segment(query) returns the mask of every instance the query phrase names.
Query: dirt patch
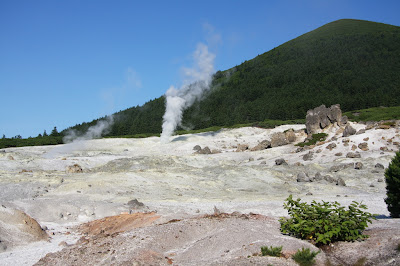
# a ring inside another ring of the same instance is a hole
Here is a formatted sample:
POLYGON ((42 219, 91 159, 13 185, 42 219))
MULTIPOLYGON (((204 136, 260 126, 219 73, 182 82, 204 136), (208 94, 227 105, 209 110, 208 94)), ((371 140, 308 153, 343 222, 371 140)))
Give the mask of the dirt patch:
POLYGON ((106 217, 102 219, 97 220, 81 225, 79 229, 83 234, 91 236, 102 234, 107 235, 111 235, 131 230, 135 228, 142 227, 150 225, 160 217, 153 212, 148 213, 140 213, 126 214, 122 214, 115 216, 106 217))

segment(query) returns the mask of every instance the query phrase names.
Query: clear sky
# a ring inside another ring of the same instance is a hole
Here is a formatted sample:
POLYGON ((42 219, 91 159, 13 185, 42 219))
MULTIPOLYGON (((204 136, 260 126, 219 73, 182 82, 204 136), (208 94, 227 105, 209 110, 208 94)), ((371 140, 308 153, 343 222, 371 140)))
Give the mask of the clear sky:
POLYGON ((55 125, 59 130, 134 106, 143 104, 164 94, 171 85, 179 86, 182 79, 182 67, 191 67, 191 56, 198 43, 205 43, 216 56, 215 70, 225 70, 252 58, 298 36, 337 19, 348 18, 368 20, 400 26, 400 0, 370 0, 355 1, 349 0, 297 0, 291 1, 279 0, 243 1, 203 0, 199 1, 183 0, 138 1, 132 0, 48 0, 0 0, 0 136, 12 137, 19 134, 23 137, 36 136, 45 130, 49 133, 55 125))

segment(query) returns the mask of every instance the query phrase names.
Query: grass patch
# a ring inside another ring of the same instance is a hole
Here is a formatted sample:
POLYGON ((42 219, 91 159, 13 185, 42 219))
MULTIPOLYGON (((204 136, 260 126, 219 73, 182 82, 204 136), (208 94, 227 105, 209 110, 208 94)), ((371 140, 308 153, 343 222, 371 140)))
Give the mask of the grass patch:
POLYGON ((305 146, 315 145, 316 143, 320 141, 324 141, 327 138, 328 134, 324 133, 317 133, 312 135, 312 139, 306 142, 296 144, 296 146, 304 147, 305 146))
POLYGON ((400 119, 400 106, 397 106, 393 107, 376 107, 372 108, 346 112, 342 114, 345 115, 352 121, 357 121, 355 122, 364 121, 373 121, 390 120, 394 119, 396 120, 400 119))
POLYGON ((301 266, 310 266, 315 264, 315 258, 320 252, 321 251, 315 252, 317 251, 310 251, 309 247, 305 249, 304 246, 302 249, 297 251, 292 257, 295 262, 296 262, 301 266))
POLYGON ((271 247, 263 246, 261 248, 261 252, 262 256, 269 256, 280 257, 281 255, 282 250, 283 246, 276 247, 270 246, 271 247))

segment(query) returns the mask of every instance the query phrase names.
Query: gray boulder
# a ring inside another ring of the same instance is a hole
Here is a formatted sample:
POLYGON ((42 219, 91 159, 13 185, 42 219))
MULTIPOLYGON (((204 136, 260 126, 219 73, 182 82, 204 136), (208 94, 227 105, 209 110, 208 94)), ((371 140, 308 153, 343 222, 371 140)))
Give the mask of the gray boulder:
POLYGON ((375 166, 375 168, 380 169, 384 169, 384 167, 381 163, 377 163, 375 166))
POLYGON ((356 153, 350 152, 346 154, 346 157, 349 158, 361 158, 361 154, 360 153, 356 153))
POLYGON ((320 132, 322 128, 323 129, 334 123, 341 124, 342 114, 339 104, 333 105, 329 108, 324 105, 315 108, 307 111, 306 120, 306 129, 308 134, 312 134, 320 132))
POLYGON ((311 182, 312 180, 312 178, 311 180, 307 173, 301 172, 297 175, 297 182, 311 182))
POLYGON ((211 154, 212 153, 209 147, 207 145, 206 147, 202 149, 197 151, 196 153, 199 154, 211 154))
POLYGON ((345 181, 340 177, 339 177, 336 182, 336 185, 341 186, 346 186, 345 181))
POLYGON ((354 165, 354 169, 361 170, 363 168, 363 164, 360 162, 356 162, 354 165))
POLYGON ((289 142, 286 137, 286 134, 282 132, 277 132, 279 133, 274 133, 271 137, 271 147, 276 147, 285 145, 289 143, 289 142))
POLYGON ((314 152, 310 151, 308 153, 303 156, 303 160, 306 161, 311 161, 313 158, 313 153, 314 152))
POLYGON ((344 130, 343 133, 343 137, 348 137, 348 136, 356 134, 356 130, 354 128, 349 125, 347 125, 344 130))
POLYGON ((258 151, 266 149, 271 147, 271 142, 267 140, 264 140, 262 141, 254 147, 250 149, 252 150, 250 151, 258 151))
POLYGON ((276 159, 275 162, 276 165, 288 165, 286 161, 282 158, 278 158, 280 159, 276 159))
POLYGON ((193 148, 193 150, 197 151, 201 150, 201 146, 197 145, 196 144, 193 148))

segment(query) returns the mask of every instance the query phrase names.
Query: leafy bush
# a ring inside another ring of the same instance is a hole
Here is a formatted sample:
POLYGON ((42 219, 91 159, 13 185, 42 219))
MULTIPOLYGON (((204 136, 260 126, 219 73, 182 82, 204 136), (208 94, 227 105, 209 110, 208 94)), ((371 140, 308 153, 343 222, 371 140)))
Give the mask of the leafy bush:
POLYGON ((291 218, 280 217, 281 231, 285 234, 289 234, 302 239, 307 239, 316 244, 327 244, 336 241, 353 241, 359 239, 367 238, 367 235, 362 235, 362 231, 367 227, 367 222, 371 223, 371 219, 377 219, 371 214, 360 209, 367 209, 366 205, 361 204, 354 201, 351 203, 347 210, 337 202, 332 203, 323 201, 320 204, 314 201, 310 204, 300 202, 300 198, 294 201, 291 194, 286 200, 284 207, 288 212, 291 218))
POLYGON ((301 147, 313 145, 317 143, 319 141, 323 141, 327 138, 328 134, 324 133, 318 133, 316 134, 312 134, 312 139, 306 142, 296 144, 296 146, 300 146, 301 147))
POLYGON ((400 218, 400 152, 397 152, 395 157, 392 160, 388 167, 385 171, 386 189, 387 193, 387 197, 385 200, 386 203, 391 216, 391 217, 396 218, 400 218))
POLYGON ((262 246, 261 249, 262 256, 269 256, 280 257, 282 250, 283 246, 276 247, 270 246, 272 247, 262 246))
POLYGON ((302 249, 297 251, 292 257, 300 266, 310 266, 314 264, 315 262, 315 256, 321 252, 319 251, 313 251, 311 252, 309 248, 306 248, 305 250, 304 246, 302 249))

